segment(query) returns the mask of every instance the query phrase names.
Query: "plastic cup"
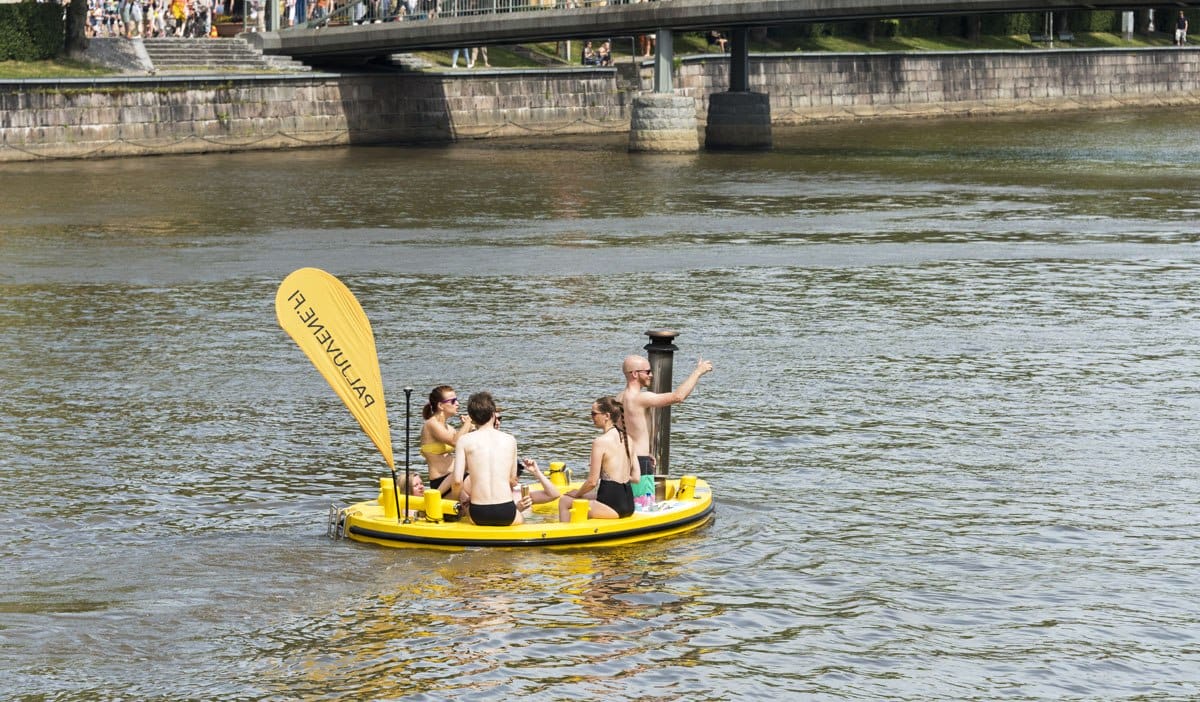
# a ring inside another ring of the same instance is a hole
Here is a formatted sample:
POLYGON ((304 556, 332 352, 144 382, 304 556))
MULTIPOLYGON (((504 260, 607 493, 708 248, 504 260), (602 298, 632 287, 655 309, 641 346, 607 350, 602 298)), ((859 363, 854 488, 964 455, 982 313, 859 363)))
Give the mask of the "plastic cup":
POLYGON ((570 521, 573 523, 587 521, 590 504, 589 500, 577 499, 572 503, 570 510, 570 521))
POLYGON ((518 486, 513 488, 514 497, 514 501, 521 512, 526 517, 532 516, 532 504, 523 510, 521 506, 525 499, 529 497, 530 493, 530 486, 527 484, 518 486))

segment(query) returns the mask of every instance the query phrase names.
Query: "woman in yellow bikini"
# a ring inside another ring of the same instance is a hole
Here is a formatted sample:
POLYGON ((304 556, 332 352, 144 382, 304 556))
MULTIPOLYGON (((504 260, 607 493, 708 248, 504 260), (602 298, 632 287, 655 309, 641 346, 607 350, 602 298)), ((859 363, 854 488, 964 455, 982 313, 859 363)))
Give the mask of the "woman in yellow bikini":
POLYGON ((469 416, 463 415, 457 430, 448 424, 449 419, 458 415, 459 403, 456 391, 447 384, 433 388, 429 396, 429 400, 422 410, 422 415, 425 420, 419 437, 420 451, 429 466, 429 488, 437 489, 450 499, 459 499, 459 495, 453 494, 452 481, 447 479, 453 471, 455 446, 460 438, 474 427, 469 416))

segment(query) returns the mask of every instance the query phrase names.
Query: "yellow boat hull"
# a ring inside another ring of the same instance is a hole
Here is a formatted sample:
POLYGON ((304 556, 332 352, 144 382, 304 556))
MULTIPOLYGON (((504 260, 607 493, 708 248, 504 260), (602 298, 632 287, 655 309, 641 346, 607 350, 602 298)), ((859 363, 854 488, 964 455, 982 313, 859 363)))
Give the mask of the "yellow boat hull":
MULTIPOLYGON (((501 527, 478 526, 467 521, 427 521, 422 513, 413 513, 407 523, 397 518, 395 506, 384 506, 394 500, 394 493, 381 494, 379 499, 357 503, 331 514, 331 530, 352 540, 392 547, 436 547, 457 549, 471 547, 534 547, 569 548, 606 547, 663 538, 696 530, 709 524, 715 516, 712 491, 705 481, 696 478, 694 490, 685 488, 681 496, 679 479, 667 479, 665 487, 666 499, 658 501, 649 511, 638 511, 625 519, 589 519, 567 522, 557 522, 557 501, 536 506, 534 515, 520 525, 501 527)), ((410 498, 410 511, 419 508, 422 500, 410 498)), ((400 511, 405 509, 404 496, 400 496, 400 511)), ((444 501, 447 514, 453 505, 444 501)))

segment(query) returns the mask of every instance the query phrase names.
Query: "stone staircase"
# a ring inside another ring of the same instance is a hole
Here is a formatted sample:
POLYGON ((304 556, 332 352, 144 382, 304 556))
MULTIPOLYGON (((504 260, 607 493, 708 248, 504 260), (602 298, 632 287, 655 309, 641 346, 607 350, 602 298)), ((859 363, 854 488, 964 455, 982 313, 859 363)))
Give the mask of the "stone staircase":
POLYGON ((311 67, 287 57, 264 55, 240 38, 187 38, 168 37, 141 39, 155 72, 182 72, 199 70, 225 72, 298 72, 311 71, 311 67))
POLYGON ((398 53, 389 55, 389 62, 404 71, 419 72, 432 68, 433 64, 418 55, 410 53, 398 53))

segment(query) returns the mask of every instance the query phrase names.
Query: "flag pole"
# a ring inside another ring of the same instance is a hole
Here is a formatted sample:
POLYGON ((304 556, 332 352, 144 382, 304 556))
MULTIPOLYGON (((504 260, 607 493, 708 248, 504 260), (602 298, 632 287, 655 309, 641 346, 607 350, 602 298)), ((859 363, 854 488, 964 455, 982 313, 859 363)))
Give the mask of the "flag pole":
POLYGON ((402 523, 406 524, 410 523, 409 516, 409 502, 411 489, 410 470, 410 430, 411 408, 411 395, 414 389, 410 386, 403 389, 405 394, 406 401, 405 436, 405 509, 402 523))

